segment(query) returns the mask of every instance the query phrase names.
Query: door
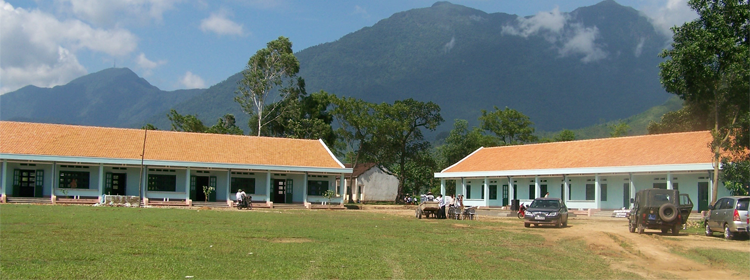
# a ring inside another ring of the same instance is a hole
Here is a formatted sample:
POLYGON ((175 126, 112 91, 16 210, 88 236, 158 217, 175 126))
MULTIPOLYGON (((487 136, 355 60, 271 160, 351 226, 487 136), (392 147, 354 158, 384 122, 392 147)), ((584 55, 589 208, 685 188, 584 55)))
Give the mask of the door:
POLYGON ((508 205, 509 195, 509 189, 508 185, 503 185, 502 188, 502 206, 506 206, 508 205))
POLYGON ((564 203, 566 199, 564 189, 565 184, 561 184, 560 189, 560 195, 561 199, 563 202, 564 203))
POLYGON ((623 186, 623 207, 628 208, 630 207, 629 199, 630 197, 630 187, 629 183, 624 183, 623 186))
POLYGON ((20 170, 18 190, 19 190, 18 195, 20 197, 34 197, 35 193, 36 181, 36 170, 20 170))
POLYGON ((708 210, 708 203, 709 205, 708 196, 708 182, 699 182, 698 185, 698 211, 701 211, 708 210))
POLYGON ((286 180, 280 179, 276 179, 275 178, 274 183, 273 194, 274 192, 273 201, 275 203, 285 203, 286 195, 286 191, 285 187, 286 183, 286 180))
POLYGON ((213 189, 209 195, 208 201, 210 202, 214 202, 216 201, 217 187, 217 177, 215 176, 210 176, 208 186, 213 188, 213 189))
MULTIPOLYGON (((206 198, 203 187, 206 186, 210 186, 209 181, 209 177, 207 176, 190 176, 195 178, 194 191, 193 190, 193 186, 191 186, 191 197, 195 197, 194 198, 195 201, 206 201, 206 198), (193 195, 194 192, 194 196, 193 195)), ((192 183, 191 181, 191 185, 193 185, 192 183)))
POLYGON ((540 192, 539 196, 542 197, 546 197, 544 196, 548 194, 548 192, 547 186, 546 184, 544 185, 540 185, 540 192))
POLYGON ((108 188, 111 189, 106 193, 113 195, 122 195, 122 196, 126 195, 126 173, 107 173, 108 177, 109 184, 108 188))
POLYGON ((34 197, 43 197, 43 191, 44 171, 42 170, 36 170, 35 179, 35 186, 34 197))
POLYGON ((513 185, 513 188, 514 192, 513 190, 514 195, 513 200, 518 200, 518 190, 517 185, 513 185))
POLYGON ((287 179, 286 181, 285 190, 286 192, 285 203, 292 203, 293 199, 293 180, 291 179, 287 179))

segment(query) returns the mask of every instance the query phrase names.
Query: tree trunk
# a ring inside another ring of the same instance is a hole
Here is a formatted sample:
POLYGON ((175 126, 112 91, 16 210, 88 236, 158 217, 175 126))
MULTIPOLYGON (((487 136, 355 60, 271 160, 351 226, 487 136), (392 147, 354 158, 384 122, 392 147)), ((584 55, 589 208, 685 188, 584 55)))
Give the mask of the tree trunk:
POLYGON ((713 167, 714 169, 712 185, 712 195, 711 206, 716 202, 718 193, 718 183, 721 161, 720 163, 721 140, 722 136, 718 135, 719 131, 718 102, 718 98, 715 94, 714 107, 714 111, 715 119, 714 126, 713 137, 718 137, 719 139, 713 139, 714 149, 713 167))

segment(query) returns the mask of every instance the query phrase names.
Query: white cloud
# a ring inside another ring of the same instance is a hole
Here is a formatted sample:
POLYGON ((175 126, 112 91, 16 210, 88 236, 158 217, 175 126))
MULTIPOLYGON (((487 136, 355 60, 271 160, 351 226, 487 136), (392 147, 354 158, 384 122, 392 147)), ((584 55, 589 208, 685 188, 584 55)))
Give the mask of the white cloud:
POLYGON ((144 76, 148 76, 152 74, 151 70, 166 63, 166 61, 164 60, 152 61, 147 58, 146 57, 144 53, 140 53, 136 59, 136 62, 139 67, 145 70, 144 76))
POLYGON ((26 85, 31 84, 42 87, 48 87, 66 83, 74 78, 86 73, 85 68, 79 64, 75 53, 81 50, 86 50, 102 53, 113 56, 124 56, 134 51, 137 46, 137 37, 125 29, 118 28, 108 29, 94 28, 83 22, 74 19, 61 21, 50 14, 42 12, 36 9, 28 10, 21 8, 15 8, 10 4, 0 0, 0 78, 1 93, 15 90, 26 85))
POLYGON ((642 49, 645 43, 646 38, 645 37, 641 37, 643 38, 640 38, 639 42, 636 47, 634 54, 635 58, 640 57, 641 53, 642 53, 642 49))
POLYGON ((447 43, 444 46, 444 53, 446 53, 450 52, 455 45, 455 36, 453 36, 451 40, 447 43))
POLYGON ((649 17, 656 30, 671 38, 673 34, 670 28, 674 26, 679 26, 687 22, 698 18, 698 14, 687 5, 687 0, 651 0, 650 3, 640 8, 641 12, 646 16, 649 17))
POLYGON ((358 5, 355 5, 354 10, 352 13, 352 15, 358 15, 365 19, 369 19, 370 18, 370 14, 368 13, 366 9, 358 5))
POLYGON ((183 0, 108 0, 104 1, 98 0, 55 0, 62 11, 71 13, 80 18, 99 26, 115 26, 121 23, 134 21, 144 23, 154 20, 161 23, 165 11, 173 9, 175 4, 183 0))
POLYGON ((235 23, 227 18, 227 12, 221 11, 217 13, 212 13, 209 17, 202 20, 201 22, 200 29, 205 32, 213 32, 219 35, 234 35, 241 36, 244 34, 243 29, 243 25, 235 23))
POLYGON ((568 15, 560 12, 557 7, 550 12, 540 12, 533 16, 526 18, 517 17, 517 26, 506 25, 502 27, 502 34, 517 36, 527 38, 533 35, 537 35, 541 36, 554 45, 561 57, 565 57, 575 55, 582 55, 581 62, 588 63, 597 61, 607 57, 607 52, 603 50, 600 46, 596 44, 596 40, 599 34, 597 27, 585 27, 579 23, 571 23, 568 15))
POLYGON ((559 50, 559 54, 563 57, 576 54, 585 56, 580 60, 585 63, 593 62, 607 57, 607 53, 598 46, 595 42, 596 38, 598 35, 598 28, 594 27, 584 27, 578 23, 573 26, 573 35, 566 39, 563 45, 559 50))
POLYGON ((521 17, 517 18, 518 27, 511 26, 507 25, 502 27, 502 33, 505 34, 527 37, 543 31, 547 31, 558 34, 562 31, 566 24, 568 18, 565 14, 561 13, 557 7, 548 12, 540 12, 533 16, 526 18, 521 17))
POLYGON ((187 71, 185 75, 180 79, 180 84, 189 89, 200 88, 205 88, 205 83, 203 79, 189 71, 187 71))

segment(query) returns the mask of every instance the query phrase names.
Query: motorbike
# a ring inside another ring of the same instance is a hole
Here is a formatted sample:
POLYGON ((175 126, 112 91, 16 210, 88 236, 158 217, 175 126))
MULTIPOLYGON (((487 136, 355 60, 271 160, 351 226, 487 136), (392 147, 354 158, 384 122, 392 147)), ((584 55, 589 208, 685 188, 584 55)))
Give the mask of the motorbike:
POLYGON ((521 204, 519 208, 517 216, 519 219, 523 219, 525 215, 525 212, 526 208, 524 204, 521 204))

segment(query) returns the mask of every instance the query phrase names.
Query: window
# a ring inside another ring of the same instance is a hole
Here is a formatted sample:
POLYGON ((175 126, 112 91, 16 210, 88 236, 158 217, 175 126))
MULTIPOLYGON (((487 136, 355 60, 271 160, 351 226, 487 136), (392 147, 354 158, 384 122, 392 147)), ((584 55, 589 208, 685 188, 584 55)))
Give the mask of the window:
POLYGON ((59 188, 82 189, 89 189, 89 172, 71 171, 60 171, 60 177, 59 188))
POLYGON ((496 200, 497 198, 497 185, 490 185, 489 194, 489 198, 492 200, 496 200))
POLYGON ((601 192, 600 197, 601 201, 607 201, 607 184, 601 184, 601 192))
POLYGON ((667 188, 667 184, 665 183, 653 183, 653 188, 661 189, 665 189, 667 188))
POLYGON ((746 198, 742 198, 737 201, 736 209, 742 211, 748 211, 748 204, 750 204, 750 199, 746 198))
POLYGON ((308 195, 318 196, 322 196, 329 188, 329 182, 327 181, 308 181, 308 195))
POLYGON ((673 189, 675 190, 679 190, 679 188, 678 183, 672 183, 673 189))
POLYGON ((480 199, 485 199, 485 185, 481 185, 480 188, 480 199))
POLYGON ((174 192, 176 189, 176 175, 169 175, 150 174, 148 177, 148 186, 147 191, 169 191, 174 192))
POLYGON ((535 197, 535 185, 529 185, 529 189, 528 198, 530 199, 534 199, 535 197))
POLYGON ((586 184, 586 194, 585 199, 588 200, 595 200, 595 184, 586 184))
POLYGON ((231 188, 230 193, 232 194, 236 193, 239 189, 242 189, 245 193, 250 194, 255 194, 255 178, 231 178, 231 188))
POLYGON ((466 185, 466 199, 470 199, 472 198, 471 195, 471 187, 470 185, 466 185))

